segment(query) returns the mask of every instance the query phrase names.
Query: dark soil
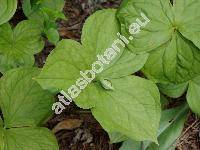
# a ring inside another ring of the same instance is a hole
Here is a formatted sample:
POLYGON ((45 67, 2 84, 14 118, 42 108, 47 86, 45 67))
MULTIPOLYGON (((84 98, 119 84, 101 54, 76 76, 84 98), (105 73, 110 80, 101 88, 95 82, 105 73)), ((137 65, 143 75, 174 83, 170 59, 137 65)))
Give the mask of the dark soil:
POLYGON ((196 116, 194 114, 190 113, 188 118, 185 124, 185 127, 183 131, 181 136, 179 137, 177 145, 177 149, 180 150, 200 150, 200 119, 196 116))
MULTIPOLYGON (((61 130, 55 133, 59 144, 60 150, 119 150, 120 144, 109 144, 109 138, 107 134, 100 125, 94 118, 89 110, 83 110, 77 107, 73 103, 60 115, 55 115, 44 125, 50 129, 53 129, 56 125, 64 120, 69 119, 73 120, 77 119, 81 120, 82 124, 78 127, 71 126, 64 130, 61 130)), ((95 0, 66 0, 64 11, 65 15, 69 18, 67 21, 58 21, 59 29, 59 33, 62 39, 73 39, 80 42, 81 30, 83 25, 87 17, 89 16, 97 10, 105 8, 115 8, 119 7, 121 0, 96 0, 98 2, 94 2, 95 0)), ((178 140, 177 149, 180 150, 200 150, 200 121, 194 114, 190 114, 189 116, 182 135, 178 140)), ((47 57, 54 46, 47 42, 46 42, 44 50, 39 54, 35 56, 36 60, 36 64, 39 68, 43 66, 47 57)), ((27 19, 23 14, 20 3, 19 4, 18 10, 15 15, 11 21, 12 24, 15 25, 22 20, 27 19)))

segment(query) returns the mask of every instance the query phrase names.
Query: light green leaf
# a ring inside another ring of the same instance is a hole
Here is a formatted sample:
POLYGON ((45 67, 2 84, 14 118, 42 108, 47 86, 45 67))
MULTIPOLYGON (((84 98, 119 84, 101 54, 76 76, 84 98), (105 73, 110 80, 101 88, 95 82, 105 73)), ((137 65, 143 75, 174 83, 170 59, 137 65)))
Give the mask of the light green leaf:
POLYGON ((182 131, 184 126, 185 121, 187 116, 188 110, 188 106, 189 105, 185 104, 178 107, 166 110, 163 111, 162 114, 160 122, 160 126, 157 134, 158 138, 158 141, 159 145, 156 144, 151 142, 146 141, 144 142, 139 142, 131 140, 130 139, 124 142, 120 149, 121 150, 130 150, 134 149, 142 150, 140 149, 149 150, 164 150, 175 149, 176 143, 176 141, 181 134, 182 131))
POLYGON ((161 104, 161 108, 163 109, 167 108, 165 107, 168 106, 169 102, 167 98, 168 97, 166 97, 162 94, 161 93, 160 100, 161 104))
POLYGON ((50 8, 54 10, 59 11, 61 12, 63 9, 65 2, 64 0, 42 0, 41 4, 40 2, 41 8, 47 7, 45 8, 50 8))
POLYGON ((126 49, 125 49, 123 53, 119 59, 118 59, 116 63, 115 63, 104 71, 105 72, 101 73, 100 77, 103 78, 109 77, 110 78, 117 78, 126 76, 134 73, 140 70, 145 64, 147 60, 149 55, 147 54, 143 54, 137 55, 133 53, 126 49))
POLYGON ((122 3, 122 5, 119 10, 117 15, 121 24, 121 31, 128 40, 131 35, 133 38, 128 45, 128 48, 132 51, 139 53, 143 52, 150 51, 158 47, 167 42, 171 38, 171 34, 173 30, 170 24, 172 19, 172 15, 169 10, 171 10, 171 5, 169 0, 161 0, 163 1, 158 0, 148 1, 148 2, 144 0, 127 0, 122 3), (133 23, 137 23, 136 19, 139 19, 146 25, 140 28, 141 31, 136 34, 132 34, 129 32, 129 28, 133 23), (143 13, 148 19, 146 19, 140 15, 143 13), (149 19, 150 22, 146 23, 149 19))
POLYGON ((159 146, 153 143, 150 144, 147 149, 150 150, 162 150, 175 149, 176 143, 176 141, 181 134, 184 126, 185 121, 187 116, 188 110, 188 105, 186 104, 179 107, 172 109, 166 110, 162 112, 162 116, 161 118, 160 125, 158 133, 158 140, 159 146))
MULTIPOLYGON (((120 31, 118 26, 118 22, 116 21, 115 14, 110 15, 109 13, 105 13, 104 11, 98 11, 93 15, 89 17, 84 25, 82 32, 82 36, 81 41, 84 46, 92 51, 92 50, 96 50, 96 54, 94 51, 93 53, 93 57, 94 59, 97 55, 105 53, 106 49, 111 48, 112 44, 116 40, 120 38, 116 34, 120 31), (95 29, 91 31, 92 28, 96 28, 95 29)), ((99 76, 99 78, 109 77, 110 78, 115 78, 124 76, 129 75, 136 72, 141 69, 144 65, 148 57, 148 54, 144 54, 138 55, 132 53, 123 47, 119 44, 118 43, 118 47, 119 47, 121 51, 117 55, 115 59, 108 65, 105 65, 104 70, 99 76)), ((113 11, 114 13, 114 10, 110 10, 110 12, 113 11)))
POLYGON ((200 74, 200 67, 199 69, 200 61, 200 51, 193 44, 178 33, 174 33, 172 40, 169 42, 151 52, 146 64, 145 65, 143 69, 144 74, 150 79, 155 81, 156 82, 165 84, 169 84, 171 83, 176 84, 180 84, 188 81, 199 74, 200 74))
POLYGON ((30 3, 28 2, 24 2, 22 6, 23 8, 23 10, 26 16, 30 19, 36 20, 40 22, 44 21, 44 15, 48 15, 45 17, 47 17, 51 20, 48 21, 54 21, 59 18, 64 18, 62 14, 61 16, 61 13, 64 7, 65 1, 63 0, 44 0, 40 1, 35 1, 30 3))
POLYGON ((79 72, 82 70, 87 69, 88 64, 87 63, 87 57, 85 57, 86 53, 85 50, 80 43, 77 42, 72 40, 63 40, 58 43, 56 47, 47 59, 46 63, 40 74, 36 79, 41 84, 44 89, 50 89, 57 92, 68 87, 69 87, 75 83, 76 79, 78 79, 80 76, 79 72))
MULTIPOLYGON (((88 52, 92 52, 93 54, 93 58, 97 58, 95 57, 99 54, 103 54, 104 53, 106 49, 111 47, 114 41, 114 40, 118 39, 117 33, 120 31, 119 25, 117 20, 115 16, 116 14, 116 10, 112 9, 107 9, 99 11, 96 12, 87 19, 82 30, 81 42, 88 50, 89 48, 88 52)), ((122 52, 120 54, 123 52, 123 47, 118 46, 120 47, 122 52)), ((117 56, 120 57, 120 55, 117 56)))
POLYGON ((2 126, 3 128, 3 121, 0 115, 0 130, 2 126))
MULTIPOLYGON (((4 150, 4 127, 3 129, 2 124, 1 122, 0 124, 0 142, 1 140, 0 145, 0 150, 4 150)), ((2 120, 0 121, 2 122, 2 120)), ((0 117, 0 119, 1 119, 1 118, 0 117)))
POLYGON ((55 45, 58 43, 60 36, 59 38, 59 34, 57 30, 53 28, 50 28, 46 33, 46 35, 49 41, 55 45))
POLYGON ((157 87, 150 81, 137 77, 131 76, 122 78, 110 80, 115 90, 112 91, 108 90, 107 91, 99 89, 99 92, 101 92, 101 99, 97 103, 95 108, 92 108, 92 113, 94 116, 100 123, 107 132, 119 132, 130 138, 141 141, 144 140, 148 140, 156 142, 156 132, 159 125, 160 115, 160 96, 157 87))
POLYGON ((188 83, 183 83, 181 84, 158 84, 159 90, 164 94, 170 97, 174 98, 178 98, 182 96, 186 91, 188 86, 188 83))
POLYGON ((108 133, 110 140, 111 143, 118 143, 124 141, 128 139, 129 138, 125 136, 118 132, 111 132, 109 133, 108 131, 108 133))
MULTIPOLYGON (((97 60, 97 54, 102 55, 105 50, 112 45, 112 43, 117 37, 117 33, 119 30, 117 21, 115 17, 116 10, 112 9, 107 9, 109 10, 104 10, 98 11, 94 14, 89 17, 85 24, 83 28, 82 45, 76 41, 68 40, 63 40, 59 42, 54 50, 49 56, 45 65, 41 73, 37 78, 38 83, 45 89, 51 90, 53 92, 58 92, 69 88, 77 82, 75 81, 83 76, 80 75, 80 71, 91 70, 92 66, 90 65, 97 60), (98 39, 94 36, 98 35, 98 39), (94 38, 88 38, 92 36, 94 38), (101 32, 104 30, 104 33, 101 32)), ((76 104, 83 108, 89 108, 93 107, 95 103, 94 98, 94 93, 98 95, 98 91, 92 82, 90 86, 83 90, 83 91, 76 101, 76 104), (90 91, 91 90, 95 91, 92 95, 90 91)), ((120 56, 123 51, 123 48, 117 57, 116 58, 120 56)), ((104 70, 109 65, 104 64, 104 70)))
POLYGON ((11 19, 11 18, 14 14, 17 8, 17 0, 1 0, 0 3, 0 24, 1 26, 4 22, 5 23, 11 19))
POLYGON ((3 127, 3 121, 0 115, 0 127, 3 127))
MULTIPOLYGON (((37 81, 40 83, 43 88, 56 92, 66 89, 75 84, 77 79, 81 77, 80 75, 80 71, 89 70, 91 69, 91 66, 94 61, 97 60, 97 54, 101 55, 106 49, 111 46, 113 41, 118 38, 116 33, 119 31, 117 19, 116 21, 115 16, 115 10, 110 9, 106 10, 98 11, 87 20, 83 28, 83 33, 82 37, 83 45, 81 45, 77 42, 70 40, 63 40, 59 42, 53 53, 49 56, 41 74, 37 77, 37 81), (57 69, 61 66, 66 69, 57 69), (107 33, 102 33, 102 28, 107 33), (98 35, 98 39, 94 36, 98 35)), ((147 54, 137 56, 129 52, 126 52, 124 57, 121 58, 117 66, 122 69, 116 68, 106 70, 105 68, 113 67, 113 63, 120 57, 123 51, 123 47, 121 51, 118 55, 120 56, 116 56, 115 60, 108 65, 104 64, 104 70, 106 74, 101 73, 99 78, 109 77, 113 71, 116 71, 116 75, 112 78, 120 77, 131 74, 139 70, 144 64, 147 58, 147 54), (126 64, 127 66, 123 68, 120 62, 125 65, 126 64)), ((77 98, 76 103, 80 107, 85 108, 89 108, 94 107, 95 101, 95 94, 98 95, 98 91, 96 87, 91 82, 91 86, 82 91, 81 95, 77 98), (92 90, 94 92, 89 92, 92 90)))
POLYGON ((45 24, 49 22, 54 22, 58 19, 66 19, 64 14, 61 12, 53 10, 55 9, 47 8, 42 8, 40 9, 43 14, 44 20, 45 20, 45 24))
POLYGON ((29 20, 33 20, 37 22, 41 26, 43 31, 46 35, 48 39, 51 43, 56 44, 59 40, 59 35, 57 29, 58 28, 56 22, 57 19, 66 19, 66 18, 62 11, 64 7, 65 1, 63 0, 41 0, 31 1, 31 3, 30 0, 23 2, 23 3, 22 7, 25 14, 29 20))
POLYGON ((199 42, 200 36, 200 27, 199 29, 200 23, 200 9, 199 11, 200 5, 200 1, 198 0, 178 0, 176 1, 174 0, 174 12, 175 16, 176 24, 179 28, 179 30, 186 38, 190 40, 199 48, 200 48, 200 40, 199 42))
POLYGON ((34 68, 20 68, 18 69, 14 69, 9 71, 1 78, 0 95, 0 104, 1 108, 4 118, 4 123, 6 128, 12 127, 33 126, 40 124, 51 115, 51 106, 53 102, 53 97, 48 92, 43 90, 34 80, 32 80, 33 76, 34 76, 38 75, 39 71, 38 69, 34 68))
POLYGON ((7 70, 21 66, 33 66, 34 62, 34 58, 33 55, 41 51, 44 45, 41 35, 42 30, 40 26, 36 22, 27 20, 21 22, 12 30, 10 25, 8 23, 1 26, 0 27, 0 34, 1 32, 0 41, 0 72, 4 73, 7 70))
POLYGON ((189 105, 193 112, 199 115, 200 115, 200 76, 199 76, 195 78, 190 81, 189 82, 189 86, 187 94, 187 101, 189 105))
POLYGON ((170 0, 156 0, 152 1, 138 0, 125 0, 118 12, 118 17, 120 21, 121 25, 121 30, 123 34, 127 38, 134 36, 133 40, 128 44, 128 48, 132 51, 139 53, 146 52, 150 52, 150 55, 144 68, 144 74, 150 79, 156 82, 166 84, 177 84, 186 82, 200 74, 200 67, 199 69, 200 61, 200 52, 198 48, 189 40, 192 40, 198 47, 198 39, 199 33, 194 31, 198 31, 199 19, 199 14, 197 10, 200 3, 198 0, 193 0, 189 1, 185 0, 181 1, 174 1, 174 5, 170 4, 170 0), (139 28, 136 28, 136 25, 132 23, 138 23, 139 28), (192 32, 189 32, 190 29, 192 32))
POLYGON ((58 145, 56 139, 49 129, 37 127, 36 126, 41 124, 46 119, 51 115, 51 106, 53 102, 53 97, 48 92, 44 90, 31 78, 39 73, 39 69, 33 68, 17 68, 19 69, 14 69, 7 72, 5 74, 1 79, 0 90, 0 104, 4 120, 3 126, 1 125, 2 120, 0 120, 0 149, 5 150, 28 150, 26 149, 35 150, 42 150, 40 149, 47 150, 51 149, 54 150, 59 150, 58 145))
MULTIPOLYGON (((82 93, 73 99, 78 106, 84 108, 92 108, 93 114, 102 125, 108 132, 119 132, 134 139, 140 140, 147 139, 156 142, 156 131, 159 123, 160 115, 160 96, 156 85, 147 80, 135 77, 126 77, 122 78, 123 76, 127 76, 141 68, 144 63, 147 56, 143 55, 144 57, 140 63, 133 59, 134 63, 130 62, 130 67, 135 66, 135 68, 124 69, 124 74, 120 74, 114 79, 106 80, 110 76, 101 76, 101 74, 95 73, 96 77, 88 86, 81 89, 79 85, 77 87, 82 93), (109 109, 111 105, 113 109, 109 109), (116 115, 116 119, 112 117, 116 115), (140 133, 139 130, 143 130, 140 133)), ((97 59, 97 54, 102 55, 112 44, 112 42, 118 39, 117 34, 119 32, 118 23, 115 17, 116 10, 110 9, 98 11, 89 18, 84 25, 82 39, 82 45, 77 42, 70 40, 62 40, 50 55, 40 75, 36 79, 43 88, 56 92, 59 90, 66 90, 72 86, 75 86, 76 80, 82 77, 79 72, 86 70, 91 73, 92 65, 97 59)), ((116 61, 120 59, 122 60, 120 61, 128 66, 125 57, 121 57, 121 55, 124 51, 123 47, 116 57, 110 60, 110 64, 104 63, 102 72, 106 68, 114 67, 113 64, 118 62, 116 61)), ((87 74, 89 78, 95 74, 87 74)), ((143 57, 141 55, 136 57, 143 57)))
POLYGON ((53 135, 48 129, 44 128, 35 128, 27 127, 29 128, 23 127, 25 128, 14 128, 7 130, 5 130, 4 135, 4 150, 57 150, 59 149, 58 146, 56 139, 53 135))
POLYGON ((23 0, 22 3, 22 8, 25 15, 28 16, 30 15, 32 11, 31 2, 30 0, 23 0))
POLYGON ((134 150, 132 149, 137 150, 142 150, 142 142, 139 142, 131 140, 128 140, 124 142, 123 143, 119 150, 134 150))

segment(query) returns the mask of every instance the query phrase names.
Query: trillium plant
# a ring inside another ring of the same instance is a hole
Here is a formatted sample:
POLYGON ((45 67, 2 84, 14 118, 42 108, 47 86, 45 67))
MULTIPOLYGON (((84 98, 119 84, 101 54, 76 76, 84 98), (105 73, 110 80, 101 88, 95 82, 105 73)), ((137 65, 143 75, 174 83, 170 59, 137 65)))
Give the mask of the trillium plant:
POLYGON ((2 75, 0 82, 0 150, 25 150, 29 149, 36 150, 58 150, 59 147, 55 137, 50 130, 44 127, 44 123, 51 117, 54 112, 58 115, 73 102, 82 109, 90 109, 92 114, 108 134, 112 143, 122 143, 120 150, 160 149, 158 150, 175 149, 177 140, 181 134, 190 109, 196 116, 200 115, 200 30, 200 0, 124 0, 118 9, 108 9, 98 10, 88 17, 83 26, 80 42, 69 39, 60 39, 58 31, 57 20, 66 18, 62 12, 64 5, 64 0, 22 0, 22 7, 27 20, 22 21, 14 27, 9 21, 17 10, 17 0, 0 0, 0 71, 2 75), (44 47, 44 38, 56 46, 49 55, 42 69, 36 68, 34 55, 42 51, 44 47), (180 96, 183 100, 179 106, 166 109, 169 97, 176 101, 180 96), (58 94, 58 100, 53 99, 58 94))

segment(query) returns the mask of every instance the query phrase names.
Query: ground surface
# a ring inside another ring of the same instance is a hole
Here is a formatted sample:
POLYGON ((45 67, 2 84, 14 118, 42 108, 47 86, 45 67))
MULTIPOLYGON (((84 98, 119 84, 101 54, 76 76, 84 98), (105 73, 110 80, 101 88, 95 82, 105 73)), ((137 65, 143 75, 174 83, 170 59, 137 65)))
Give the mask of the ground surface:
MULTIPOLYGON (((101 127, 98 122, 94 119, 89 110, 84 110, 77 108, 73 103, 60 115, 55 115, 47 122, 46 126, 54 132, 58 140, 59 144, 61 150, 118 150, 120 145, 121 144, 110 144, 108 136, 104 130, 101 127)), ((96 0, 96 2, 89 0, 66 0, 66 4, 64 10, 65 15, 68 17, 68 21, 59 21, 59 32, 61 37, 65 39, 73 39, 78 41, 80 40, 81 30, 86 18, 90 15, 95 11, 99 9, 108 8, 116 8, 120 5, 120 0, 108 1, 110 0, 96 0)), ((200 121, 194 114, 190 114, 185 125, 184 131, 178 141, 177 149, 182 150, 200 150, 200 121)), ((42 67, 45 62, 46 58, 50 52, 54 47, 50 44, 46 42, 46 45, 43 51, 35 57, 37 66, 42 67)), ((19 22, 25 18, 23 14, 19 2, 19 8, 11 22, 14 26, 19 22)))

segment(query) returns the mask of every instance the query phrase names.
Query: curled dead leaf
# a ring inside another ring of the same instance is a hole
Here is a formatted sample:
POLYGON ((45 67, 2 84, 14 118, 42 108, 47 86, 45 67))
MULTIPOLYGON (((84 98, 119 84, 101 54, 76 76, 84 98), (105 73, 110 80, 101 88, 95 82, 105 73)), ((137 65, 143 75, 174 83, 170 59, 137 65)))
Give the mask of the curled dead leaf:
POLYGON ((72 130, 76 128, 80 127, 83 122, 82 120, 78 119, 66 119, 60 122, 53 128, 52 132, 55 133, 56 133, 61 130, 72 130))

